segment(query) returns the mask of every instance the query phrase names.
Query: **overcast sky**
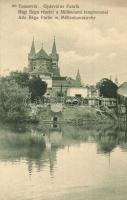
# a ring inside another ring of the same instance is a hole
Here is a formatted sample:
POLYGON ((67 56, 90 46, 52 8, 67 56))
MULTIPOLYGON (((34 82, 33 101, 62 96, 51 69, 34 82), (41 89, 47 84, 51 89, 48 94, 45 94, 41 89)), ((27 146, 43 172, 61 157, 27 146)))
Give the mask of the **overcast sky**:
MULTIPOLYGON (((77 2, 84 10, 109 10, 109 15, 98 15, 94 22, 82 20, 58 21, 43 21, 17 20, 16 9, 11 7, 11 3, 16 1, 10 0, 5 0, 7 1, 0 0, 0 23, 1 27, 0 32, 0 64, 1 74, 6 74, 12 70, 22 70, 24 66, 27 66, 27 56, 29 52, 33 36, 35 39, 36 50, 40 50, 42 42, 45 50, 49 54, 51 51, 54 34, 56 37, 57 50, 60 58, 59 62, 59 66, 61 70, 61 74, 75 77, 77 71, 79 68, 81 75, 83 83, 95 83, 104 77, 108 77, 112 76, 113 80, 117 75, 120 83, 127 81, 127 6, 127 0, 72 0, 73 4, 77 2)), ((71 0, 52 1, 48 0, 40 0, 41 4, 46 3, 52 3, 57 4, 58 2, 65 5, 67 1, 71 5, 71 0)), ((30 2, 36 3, 35 0, 20 1, 18 2, 30 2)))

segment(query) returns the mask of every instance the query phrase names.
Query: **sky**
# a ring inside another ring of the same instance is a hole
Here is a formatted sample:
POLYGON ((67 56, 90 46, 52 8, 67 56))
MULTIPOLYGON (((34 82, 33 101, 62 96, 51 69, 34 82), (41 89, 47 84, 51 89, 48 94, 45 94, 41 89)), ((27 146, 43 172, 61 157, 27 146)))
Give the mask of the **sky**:
POLYGON ((54 35, 55 34, 57 50, 59 54, 59 64, 61 75, 75 77, 78 69, 80 70, 82 81, 85 84, 94 84, 102 78, 107 78, 112 77, 113 81, 117 75, 120 84, 127 81, 127 0, 62 0, 54 0, 16 0, 0 0, 0 46, 0 74, 5 75, 14 70, 22 70, 28 63, 28 55, 34 35, 36 51, 39 51, 43 42, 43 47, 48 54, 51 53, 54 35), (35 4, 37 1, 39 5, 48 4, 79 4, 81 10, 108 10, 108 15, 96 15, 96 21, 78 20, 36 20, 38 21, 30 20, 21 20, 17 19, 16 9, 11 6, 14 3, 31 4, 35 4))

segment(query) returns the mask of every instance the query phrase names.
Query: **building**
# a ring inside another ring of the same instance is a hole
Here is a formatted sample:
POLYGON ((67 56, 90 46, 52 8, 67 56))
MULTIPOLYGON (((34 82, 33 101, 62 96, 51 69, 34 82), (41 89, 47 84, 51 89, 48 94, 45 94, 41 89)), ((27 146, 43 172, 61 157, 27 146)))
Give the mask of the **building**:
POLYGON ((102 97, 104 98, 100 99, 100 105, 103 106, 111 108, 113 108, 117 106, 117 102, 116 98, 106 98, 102 97))
POLYGON ((118 102, 120 105, 124 105, 126 108, 127 110, 127 82, 125 82, 119 86, 117 92, 118 98, 118 102))
POLYGON ((78 84, 79 82, 79 85, 82 85, 81 80, 81 76, 80 75, 79 68, 76 76, 76 80, 78 84))
POLYGON ((115 79, 115 83, 118 87, 119 86, 118 77, 116 75, 115 79))
POLYGON ((57 52, 56 48, 55 37, 54 40, 52 50, 52 52, 48 55, 44 49, 43 47, 43 43, 41 49, 36 53, 34 41, 34 38, 31 47, 30 53, 28 55, 28 72, 34 74, 34 73, 36 74, 50 76, 60 76, 60 71, 58 66, 59 56, 57 52))
POLYGON ((62 77, 52 77, 53 82, 52 93, 55 94, 57 95, 55 96, 67 96, 67 92, 69 88, 80 87, 81 87, 81 84, 74 79, 73 79, 69 77, 64 77, 60 76, 62 77))
POLYGON ((125 82, 119 86, 117 92, 118 95, 122 97, 127 98, 127 82, 125 82))
POLYGON ((59 60, 59 55, 57 52, 55 37, 54 39, 51 53, 49 54, 44 50, 43 45, 43 43, 41 49, 37 52, 36 53, 34 38, 33 39, 30 51, 28 55, 28 64, 27 71, 31 76, 40 76, 41 79, 47 83, 48 92, 47 90, 48 95, 53 96, 66 96, 68 88, 72 88, 77 87, 75 88, 82 87, 81 78, 79 70, 77 72, 76 79, 73 79, 69 77, 60 75, 59 60))
POLYGON ((67 92, 67 96, 70 97, 80 97, 87 98, 88 94, 88 92, 87 88, 81 87, 71 87, 69 88, 68 88, 67 92))

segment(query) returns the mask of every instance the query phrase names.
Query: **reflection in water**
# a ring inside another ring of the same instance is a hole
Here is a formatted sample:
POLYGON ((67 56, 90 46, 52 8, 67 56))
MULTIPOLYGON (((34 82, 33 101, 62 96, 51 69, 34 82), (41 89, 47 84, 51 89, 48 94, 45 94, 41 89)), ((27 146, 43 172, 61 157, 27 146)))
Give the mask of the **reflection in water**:
POLYGON ((109 153, 113 151, 113 148, 114 150, 117 145, 119 140, 119 138, 117 128, 113 128, 111 129, 106 129, 99 131, 98 140, 98 153, 109 153))
MULTIPOLYGON (((51 178, 53 178, 54 174, 54 166, 56 162, 56 150, 57 149, 53 148, 49 150, 46 150, 48 149, 39 152, 39 150, 36 155, 38 156, 36 157, 35 157, 32 159, 28 157, 27 159, 28 167, 29 174, 31 175, 34 167, 36 167, 37 171, 39 172, 42 170, 40 169, 46 166, 44 165, 48 163, 49 165, 49 169, 51 178)), ((31 153, 33 153, 32 151, 31 153)))
MULTIPOLYGON (((117 159, 113 158, 115 150, 120 155, 120 150, 127 153, 127 132, 121 131, 116 127, 100 127, 92 130, 88 127, 85 129, 80 127, 66 126, 60 126, 54 127, 38 125, 39 126, 17 125, 7 128, 1 126, 0 137, 0 164, 4 162, 10 163, 9 166, 16 163, 20 163, 21 167, 24 162, 27 167, 30 177, 34 177, 33 186, 35 183, 37 187, 39 181, 42 181, 37 174, 38 172, 44 181, 40 183, 45 187, 43 188, 46 191, 54 191, 50 185, 50 179, 53 183, 55 188, 60 187, 60 180, 64 181, 62 186, 61 184, 61 188, 66 187, 74 186, 78 185, 83 186, 85 183, 83 177, 86 177, 87 184, 99 184, 99 173, 103 175, 101 178, 104 185, 105 180, 107 185, 112 181, 106 180, 109 175, 114 178, 113 172, 112 170, 112 174, 107 167, 105 170, 106 165, 104 157, 108 159, 107 161, 109 166, 112 159, 117 159), (67 173, 70 178, 70 180, 66 177, 67 173), (78 173, 76 174, 74 173, 75 169, 78 173), (107 175, 107 177, 104 176, 105 172, 107 175), (48 177, 48 173, 50 174, 50 178, 48 177), (94 166, 95 164, 95 168, 91 168, 94 166), (45 182, 47 185, 45 186, 45 182)), ((41 189, 40 192, 40 196, 42 199, 41 189)), ((45 199, 49 199, 49 197, 45 197, 45 199)), ((121 165, 121 172, 123 169, 121 165)), ((35 194, 36 197, 32 199, 37 199, 35 194)), ((25 195, 24 198, 27 199, 25 195)), ((122 179, 119 181, 123 181, 122 179)))
POLYGON ((32 174, 32 169, 35 164, 38 171, 40 171, 42 167, 44 167, 47 162, 49 165, 51 177, 53 177, 54 167, 56 163, 56 156, 58 149, 63 148, 66 146, 68 147, 68 152, 70 146, 79 144, 83 142, 96 142, 97 146, 97 154, 106 154, 108 155, 119 145, 124 151, 127 150, 127 136, 126 132, 121 132, 117 127, 107 128, 102 128, 98 130, 93 130, 87 129, 85 130, 80 127, 76 127, 70 126, 62 127, 54 126, 52 127, 57 129, 51 129, 46 132, 41 132, 41 127, 28 127, 16 125, 13 127, 11 127, 11 131, 7 132, 7 128, 1 132, 0 137, 0 148, 1 150, 0 155, 0 159, 15 161, 13 160, 19 160, 23 157, 26 161, 27 159, 29 174, 32 174))
POLYGON ((87 129, 85 130, 80 127, 76 127, 70 126, 63 127, 53 126, 54 129, 49 129, 45 132, 40 131, 41 127, 28 127, 16 125, 13 127, 11 127, 11 131, 7 131, 7 126, 6 129, 1 131, 0 138, 0 150, 1 148, 0 157, 2 159, 7 159, 12 161, 18 159, 24 158, 27 160, 28 164, 29 173, 32 174, 32 167, 34 163, 40 172, 41 167, 45 166, 45 162, 49 164, 51 175, 53 177, 53 169, 56 162, 56 156, 58 149, 63 148, 66 146, 68 147, 68 152, 70 146, 79 144, 83 142, 90 142, 95 143, 96 141, 97 147, 97 153, 102 154, 106 154, 108 155, 119 145, 124 151, 127 150, 127 136, 126 132, 120 131, 117 127, 107 128, 102 128, 98 130, 93 130, 87 129))

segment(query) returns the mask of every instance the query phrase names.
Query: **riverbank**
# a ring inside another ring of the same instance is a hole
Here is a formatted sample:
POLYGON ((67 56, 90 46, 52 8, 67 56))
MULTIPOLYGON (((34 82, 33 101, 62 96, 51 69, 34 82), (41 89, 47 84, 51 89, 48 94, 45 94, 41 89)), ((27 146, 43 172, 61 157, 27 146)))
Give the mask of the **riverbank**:
POLYGON ((87 124, 91 126, 93 125, 104 124, 104 125, 107 124, 112 125, 117 123, 118 121, 115 111, 115 109, 112 110, 107 108, 106 110, 100 109, 99 107, 83 106, 76 106, 58 105, 52 105, 48 104, 50 105, 33 105, 30 107, 26 108, 26 112, 25 117, 23 116, 19 118, 19 116, 17 120, 12 120, 12 121, 9 119, 4 120, 5 123, 11 123, 15 124, 19 123, 32 124, 44 123, 43 124, 47 123, 51 124, 55 123, 56 124, 66 124, 68 123, 74 125, 86 126, 87 124))
POLYGON ((52 111, 50 106, 44 107, 43 107, 39 110, 38 115, 39 122, 59 123, 71 123, 74 125, 83 125, 87 123, 91 124, 98 124, 102 123, 107 124, 112 124, 116 123, 117 119, 115 112, 110 110, 111 111, 103 111, 98 108, 87 106, 65 106, 65 104, 59 112, 52 111))

